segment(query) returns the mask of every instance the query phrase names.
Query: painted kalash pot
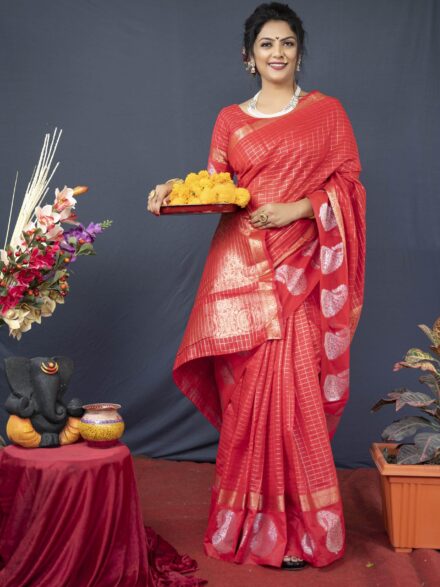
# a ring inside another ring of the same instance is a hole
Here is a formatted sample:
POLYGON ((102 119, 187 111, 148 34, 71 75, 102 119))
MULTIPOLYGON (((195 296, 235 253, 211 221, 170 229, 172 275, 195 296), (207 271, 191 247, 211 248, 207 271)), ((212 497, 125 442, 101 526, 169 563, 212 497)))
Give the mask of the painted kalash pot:
POLYGON ((83 439, 87 441, 89 445, 103 448, 115 445, 123 434, 125 426, 122 418, 118 411, 122 405, 111 403, 96 403, 82 406, 85 411, 79 424, 79 431, 83 439))

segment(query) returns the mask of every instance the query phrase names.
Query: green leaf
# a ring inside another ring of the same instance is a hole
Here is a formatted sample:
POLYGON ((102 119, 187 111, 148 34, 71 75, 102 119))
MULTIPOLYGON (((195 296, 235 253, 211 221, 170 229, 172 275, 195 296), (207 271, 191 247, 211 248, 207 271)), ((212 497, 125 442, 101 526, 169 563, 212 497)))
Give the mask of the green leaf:
POLYGON ((420 429, 433 426, 432 425, 431 421, 426 418, 419 416, 410 416, 394 422, 385 428, 382 434, 382 438, 386 441, 394 441, 399 442, 410 436, 412 436, 420 429))
POLYGON ((428 373, 428 374, 420 376, 419 381, 424 384, 428 386, 437 398, 440 401, 440 376, 433 373, 428 373))
POLYGON ((423 392, 414 392, 407 390, 397 398, 396 405, 396 411, 398 411, 406 405, 414 407, 422 407, 429 406, 437 401, 423 392))
POLYGON ((67 270, 65 269, 57 269, 52 279, 45 282, 46 283, 48 287, 53 285, 57 283, 61 277, 65 274, 67 270))
POLYGON ((94 252, 93 245, 89 243, 84 243, 78 250, 76 254, 79 256, 80 255, 89 255, 94 254, 94 252))
POLYGON ((417 348, 412 348, 407 351, 405 356, 404 361, 412 364, 419 363, 425 361, 430 361, 438 363, 440 362, 430 354, 417 348))
POLYGON ((110 220, 109 219, 102 221, 100 224, 102 229, 104 230, 112 226, 113 222, 113 220, 110 220))
POLYGON ((424 410, 422 411, 431 415, 437 420, 439 420, 439 426, 440 424, 440 410, 437 404, 432 407, 426 407, 421 410, 424 410))
POLYGON ((415 445, 422 453, 421 457, 422 461, 426 461, 434 458, 437 453, 440 449, 440 433, 422 432, 415 435, 414 439, 415 445))
POLYGON ((432 334, 434 339, 434 343, 436 346, 440 346, 440 316, 435 322, 432 328, 432 334))
POLYGON ((377 403, 372 406, 371 410, 372 412, 376 412, 382 408, 384 406, 396 402, 396 399, 381 398, 377 403))
POLYGON ((399 370, 404 367, 406 368, 419 369, 423 371, 427 371, 431 372, 435 374, 439 374, 438 370, 435 367, 430 361, 410 362, 401 361, 395 365, 394 369, 395 371, 399 370))
POLYGON ((409 444, 410 445, 404 445, 399 448, 397 452, 397 456, 396 460, 397 464, 406 464, 408 465, 413 464, 417 464, 421 462, 422 453, 420 449, 413 445, 409 444))
POLYGON ((427 325, 423 324, 419 324, 418 327, 420 328, 433 344, 436 344, 436 341, 433 333, 431 329, 427 325))

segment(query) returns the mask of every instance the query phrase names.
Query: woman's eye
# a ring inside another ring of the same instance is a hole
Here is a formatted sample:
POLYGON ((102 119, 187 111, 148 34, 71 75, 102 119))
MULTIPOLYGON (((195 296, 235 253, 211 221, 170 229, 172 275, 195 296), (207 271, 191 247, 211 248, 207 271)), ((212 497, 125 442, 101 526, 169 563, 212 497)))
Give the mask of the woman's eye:
POLYGON ((288 41, 284 43, 286 44, 285 45, 289 46, 290 47, 294 47, 295 45, 296 44, 292 41, 288 41))
POLYGON ((271 43, 269 42, 265 42, 261 44, 261 47, 267 47, 271 46, 271 43))

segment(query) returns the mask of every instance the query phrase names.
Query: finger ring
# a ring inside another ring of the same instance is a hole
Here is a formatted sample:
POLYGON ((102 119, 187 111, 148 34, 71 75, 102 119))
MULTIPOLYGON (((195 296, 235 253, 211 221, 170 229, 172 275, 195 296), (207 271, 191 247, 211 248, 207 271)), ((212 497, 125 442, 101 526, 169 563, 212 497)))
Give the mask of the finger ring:
POLYGON ((260 213, 258 217, 260 221, 264 224, 266 224, 268 221, 268 215, 264 213, 260 213))

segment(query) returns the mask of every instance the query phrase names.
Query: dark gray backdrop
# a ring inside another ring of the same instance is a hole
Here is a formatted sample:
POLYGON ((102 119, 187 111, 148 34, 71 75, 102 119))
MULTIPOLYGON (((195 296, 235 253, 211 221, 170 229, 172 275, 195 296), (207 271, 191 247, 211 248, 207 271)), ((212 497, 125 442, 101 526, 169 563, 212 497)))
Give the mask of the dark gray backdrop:
MULTIPOLYGON (((65 129, 58 155, 62 163, 51 186, 86 184, 92 189, 78 204, 79 217, 85 221, 112 218, 115 225, 96 242, 98 257, 78 260, 67 305, 58 307, 54 316, 24 335, 20 343, 8 338, 6 329, 0 330, 0 357, 67 354, 77 362, 70 392, 88 401, 119 401, 127 424, 125 440, 134 452, 153 456, 202 460, 215 458, 216 433, 172 384, 171 367, 191 306, 217 217, 152 218, 145 211, 145 193, 157 182, 205 167, 213 122, 220 107, 249 98, 257 88, 244 71, 240 55, 242 22, 257 4, 253 1, 215 0, 6 0, 0 1, 0 235, 4 234, 15 171, 21 171, 18 194, 23 194, 45 133, 57 126, 65 129)), ((365 310, 352 349, 352 397, 333 444, 338 466, 369 465, 368 447, 393 413, 371 415, 368 408, 387 390, 416 380, 414 373, 391 373, 392 366, 410 346, 425 344, 416 324, 432 322, 440 312, 439 248, 440 56, 440 13, 438 0, 297 0, 291 4, 302 17, 308 34, 308 52, 300 82, 307 91, 315 88, 340 99, 350 115, 359 144, 368 199, 368 260, 365 310)), ((2 404, 8 392, 2 371, 0 375, 0 400, 2 404)), ((0 413, 0 433, 4 434, 6 414, 0 413)))

